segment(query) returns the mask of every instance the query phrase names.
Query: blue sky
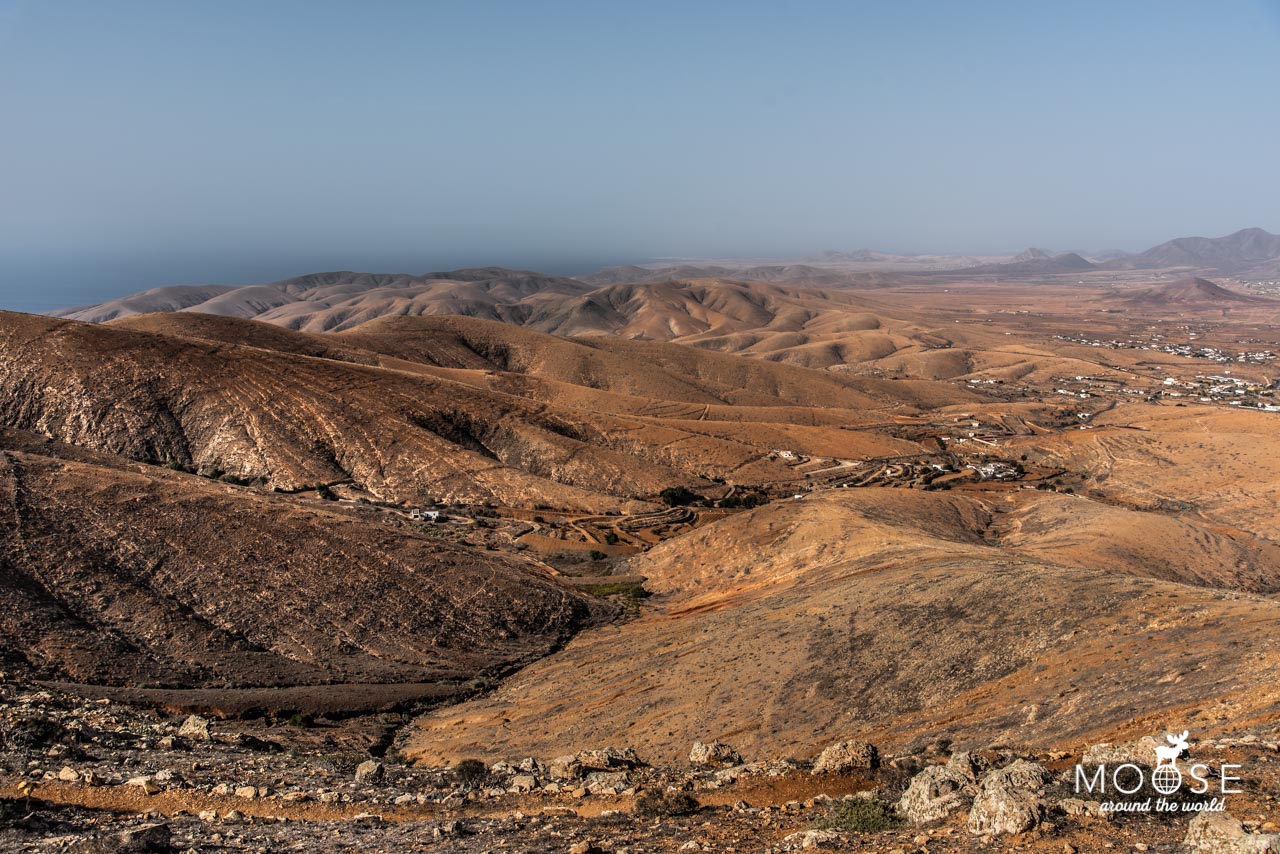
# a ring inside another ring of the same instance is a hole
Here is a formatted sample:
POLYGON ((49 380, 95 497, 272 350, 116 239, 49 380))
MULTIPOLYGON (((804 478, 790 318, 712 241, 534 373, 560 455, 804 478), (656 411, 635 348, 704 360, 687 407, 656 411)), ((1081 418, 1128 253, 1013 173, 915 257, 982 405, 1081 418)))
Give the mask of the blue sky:
POLYGON ((0 0, 0 307, 35 311, 174 282, 255 282, 324 268, 412 272, 497 262, 571 273, 608 263, 672 256, 793 256, 864 247, 914 251, 1016 251, 1030 245, 1091 250, 1137 248, 1186 234, 1218 235, 1252 225, 1280 231, 1280 2, 979 2, 403 2, 96 2, 0 0))

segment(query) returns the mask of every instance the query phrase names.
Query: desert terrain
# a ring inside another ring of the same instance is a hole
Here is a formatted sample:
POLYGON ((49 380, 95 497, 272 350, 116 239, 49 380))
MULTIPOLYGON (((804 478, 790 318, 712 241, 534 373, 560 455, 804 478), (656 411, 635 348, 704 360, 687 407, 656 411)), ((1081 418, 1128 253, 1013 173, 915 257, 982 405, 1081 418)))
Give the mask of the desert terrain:
POLYGON ((0 846, 137 834, 144 813, 182 850, 315 848, 336 832, 360 850, 777 850, 800 847, 842 803, 885 804, 885 827, 834 833, 820 844, 847 850, 1176 850, 1194 829, 1186 816, 1107 819, 1046 788, 1036 821, 1015 831, 992 830, 965 809, 923 819, 903 800, 916 774, 985 756, 971 784, 1021 759, 1059 776, 1092 746, 1190 730, 1193 754, 1239 759, 1248 786, 1226 806, 1259 839, 1276 828, 1280 587, 1280 298, 1265 278, 1280 244, 1253 229, 1216 240, 1185 239, 1120 259, 1038 250, 1007 258, 894 260, 860 252, 791 264, 625 266, 577 279, 490 268, 420 276, 324 273, 259 286, 166 288, 46 317, 0 312, 0 626, 5 750, 0 846), (814 775, 810 766, 831 744, 875 744, 879 760, 814 775), (690 766, 690 747, 719 741, 734 755, 690 766), (645 796, 672 791, 696 801, 665 812, 645 796))

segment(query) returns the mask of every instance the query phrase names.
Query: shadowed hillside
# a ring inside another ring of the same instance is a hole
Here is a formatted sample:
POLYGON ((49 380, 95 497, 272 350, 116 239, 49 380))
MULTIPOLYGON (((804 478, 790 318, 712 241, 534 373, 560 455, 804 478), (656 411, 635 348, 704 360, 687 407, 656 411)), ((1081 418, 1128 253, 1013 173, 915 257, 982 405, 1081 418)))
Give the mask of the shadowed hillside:
POLYGON ((0 638, 17 659, 9 664, 47 678, 125 686, 246 688, 330 683, 426 683, 460 678, 543 655, 584 625, 609 615, 608 608, 557 583, 546 569, 516 558, 471 550, 304 501, 290 500, 86 451, 24 433, 0 430, 0 559, 6 569, 0 582, 0 638))

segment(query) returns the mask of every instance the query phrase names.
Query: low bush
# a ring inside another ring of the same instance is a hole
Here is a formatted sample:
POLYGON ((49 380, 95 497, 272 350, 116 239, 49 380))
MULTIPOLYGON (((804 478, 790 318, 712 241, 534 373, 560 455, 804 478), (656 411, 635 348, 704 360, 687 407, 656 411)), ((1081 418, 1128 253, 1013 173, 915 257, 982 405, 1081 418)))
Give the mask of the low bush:
POLYGON ((841 801, 832 806, 827 817, 821 824, 822 829, 835 830, 858 833, 874 833, 895 828, 901 823, 901 819, 894 813, 891 806, 879 800, 871 798, 857 798, 841 801))

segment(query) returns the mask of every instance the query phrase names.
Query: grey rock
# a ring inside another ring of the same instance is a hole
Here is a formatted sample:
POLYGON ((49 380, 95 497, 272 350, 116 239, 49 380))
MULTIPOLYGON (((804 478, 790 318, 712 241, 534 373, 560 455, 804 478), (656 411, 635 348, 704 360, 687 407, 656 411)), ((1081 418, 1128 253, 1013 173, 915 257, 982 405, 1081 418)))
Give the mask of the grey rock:
POLYGON ((358 765, 355 773, 355 781, 358 783, 378 783, 385 779, 386 772, 384 765, 380 762, 371 759, 363 762, 358 765))
POLYGON ((620 749, 611 747, 598 750, 589 750, 578 753, 575 758, 581 766, 589 771, 635 768, 643 764, 633 749, 629 748, 620 749))
POLYGON ((1047 806, 1044 795, 1044 784, 1049 778, 1049 772, 1041 765, 1024 760, 1017 760, 1006 767, 988 772, 982 779, 970 810, 967 826, 970 834, 981 835, 1017 834, 1032 829, 1043 820, 1047 806))
POLYGON ((549 763, 548 774, 553 780, 562 781, 568 781, 581 778, 586 771, 574 755, 568 755, 555 758, 549 763))
POLYGON ((824 749, 815 762, 812 770, 812 774, 837 773, 847 773, 851 771, 876 769, 879 765, 879 756, 877 748, 869 743, 860 741, 841 741, 824 749))
POLYGON ((211 741, 209 726, 210 722, 205 718, 198 715, 191 715, 182 724, 177 733, 179 737, 193 741, 211 741))
POLYGON ((718 740, 707 743, 695 742, 689 755, 689 763, 699 766, 724 765, 740 765, 743 761, 741 755, 732 747, 718 740))
POLYGON ((1248 832, 1239 820, 1225 812, 1201 812, 1188 823, 1188 830, 1183 843, 1189 850, 1203 854, 1275 854, 1280 851, 1280 834, 1258 834, 1248 832))
POLYGON ((963 768, 949 764, 945 766, 930 766, 915 776, 898 802, 896 808, 899 814, 915 825, 940 820, 955 811, 969 806, 973 800, 976 788, 975 778, 963 768))

